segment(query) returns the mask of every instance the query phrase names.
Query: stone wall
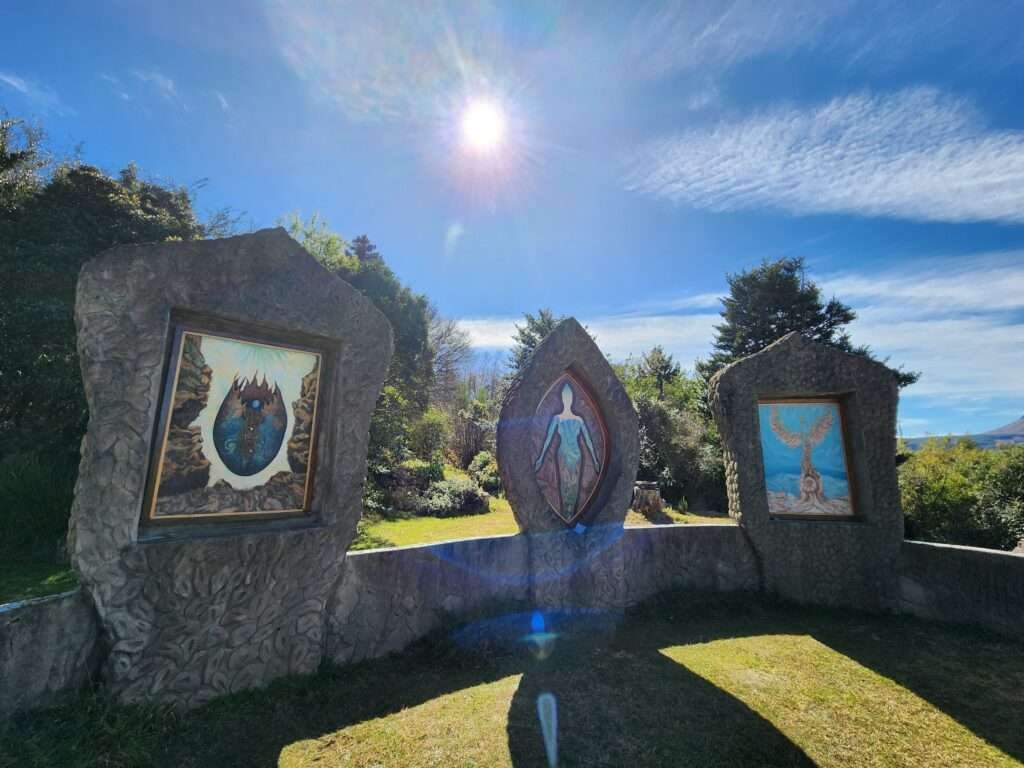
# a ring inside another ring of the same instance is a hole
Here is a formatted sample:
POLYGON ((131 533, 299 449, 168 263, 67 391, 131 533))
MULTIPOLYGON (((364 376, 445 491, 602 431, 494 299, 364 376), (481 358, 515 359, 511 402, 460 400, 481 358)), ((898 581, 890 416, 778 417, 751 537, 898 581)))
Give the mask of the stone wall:
MULTIPOLYGON (((337 663, 350 663, 398 651, 434 630, 490 608, 517 605, 534 607, 530 570, 532 537, 518 535, 484 539, 473 539, 399 549, 356 552, 347 555, 342 581, 328 621, 326 656, 337 663)), ((614 589, 594 587, 574 593, 593 598, 575 605, 559 605, 564 609, 622 609, 664 590, 679 587, 718 591, 757 590, 758 578, 753 554, 740 528, 732 525, 675 525, 622 530, 607 540, 605 550, 597 562, 572 573, 546 574, 554 578, 581 578, 615 582, 614 589)), ((534 578, 547 578, 542 572, 534 578)))
POLYGON ((77 589, 60 595, 0 605, 0 719, 16 711, 55 704, 87 682, 94 673, 100 658, 99 630, 93 608, 81 590, 77 589))
POLYGON ((1024 555, 969 547, 912 541, 904 541, 901 549, 900 588, 900 611, 921 617, 948 622, 975 624, 1003 634, 1024 637, 1024 555))

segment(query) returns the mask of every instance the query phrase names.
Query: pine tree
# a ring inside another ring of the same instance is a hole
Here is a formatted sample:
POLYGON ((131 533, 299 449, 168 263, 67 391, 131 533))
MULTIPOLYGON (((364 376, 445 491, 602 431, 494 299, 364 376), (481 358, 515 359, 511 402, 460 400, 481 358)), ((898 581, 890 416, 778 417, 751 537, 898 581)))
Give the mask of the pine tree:
MULTIPOLYGON (((722 324, 717 325, 713 353, 709 359, 697 362, 697 371, 705 383, 719 370, 734 361, 759 351, 790 332, 797 331, 809 339, 855 354, 872 357, 870 350, 867 346, 854 346, 845 327, 857 317, 854 310, 834 297, 823 304, 819 287, 806 277, 803 258, 781 258, 740 273, 728 275, 729 295, 723 299, 722 324)), ((915 372, 896 370, 901 387, 914 383, 920 375, 915 372)))

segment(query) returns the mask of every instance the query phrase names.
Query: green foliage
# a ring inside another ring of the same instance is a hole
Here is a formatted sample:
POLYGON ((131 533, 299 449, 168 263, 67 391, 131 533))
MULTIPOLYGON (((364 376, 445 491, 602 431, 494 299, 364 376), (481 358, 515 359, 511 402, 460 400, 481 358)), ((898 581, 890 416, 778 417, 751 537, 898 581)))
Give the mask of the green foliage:
POLYGON ((364 234, 348 243, 339 235, 331 231, 326 223, 315 213, 307 222, 297 213, 292 213, 278 221, 291 235, 329 270, 350 284, 370 299, 387 318, 392 326, 395 348, 387 382, 399 391, 409 410, 408 416, 415 416, 426 408, 433 379, 433 356, 429 341, 430 312, 426 297, 412 292, 400 282, 376 248, 364 234))
POLYGON ((936 439, 927 442, 902 463, 899 469, 899 484, 907 538, 1008 550, 1013 548, 1024 533, 1024 445, 984 451, 968 440, 936 439))
POLYGON ((641 393, 634 400, 640 427, 640 458, 638 472, 638 479, 657 481, 666 501, 685 508, 724 510, 726 506, 723 468, 720 448, 717 443, 717 435, 696 411, 684 410, 641 393))
POLYGON ((36 560, 44 562, 66 562, 64 546, 77 469, 71 460, 45 460, 34 454, 21 454, 0 464, 0 560, 36 560))
POLYGON ((445 476, 443 464, 437 461, 427 461, 419 459, 410 459, 401 463, 400 469, 408 472, 414 477, 417 484, 425 488, 431 484, 443 480, 445 476))
POLYGON ((384 471, 405 459, 408 453, 408 403, 399 388, 388 383, 383 387, 375 409, 371 417, 368 451, 368 464, 371 473, 384 471))
POLYGON ((451 434, 451 428, 447 414, 438 408, 434 407, 429 407, 417 418, 412 423, 409 430, 409 446, 414 456, 424 461, 433 462, 443 462, 444 449, 448 442, 451 434))
POLYGON ((460 467, 467 467, 474 457, 481 452, 493 449, 496 424, 499 406, 490 396, 486 388, 477 385, 473 378, 459 383, 453 403, 452 433, 449 446, 452 456, 460 467))
POLYGON ((27 450, 70 453, 77 451, 87 418, 76 351, 73 312, 77 276, 84 262, 104 250, 117 245, 171 240, 191 240, 204 237, 208 231, 194 215, 190 193, 184 188, 142 181, 133 165, 114 178, 95 167, 74 163, 61 164, 48 175, 40 135, 18 121, 0 120, 0 273, 6 277, 4 297, 0 307, 0 429, 0 455, 27 450))
POLYGON ((485 513, 489 511, 489 500, 487 494, 469 477, 455 476, 433 484, 424 496, 418 513, 425 516, 448 517, 485 513))
MULTIPOLYGON (((727 276, 730 289, 729 295, 723 299, 722 324, 716 326, 715 350, 709 359, 698 364, 698 372, 705 383, 719 370, 734 361, 759 351, 792 331, 798 331, 809 339, 856 354, 870 356, 868 347, 854 347, 845 327, 857 317, 852 309, 834 297, 823 304, 820 290, 814 282, 806 279, 803 258, 781 258, 774 261, 766 260, 753 269, 727 276)), ((917 380, 919 373, 898 371, 900 386, 906 386, 917 380)))
POLYGON ((510 363, 512 375, 520 372, 529 360, 538 344, 561 322, 566 319, 563 315, 556 317, 550 309, 543 308, 535 315, 528 313, 524 313, 524 322, 522 326, 516 324, 510 363))
POLYGON ((480 451, 472 460, 469 465, 468 470, 473 479, 487 492, 492 494, 497 493, 501 490, 501 481, 498 466, 495 456, 490 451, 480 451))

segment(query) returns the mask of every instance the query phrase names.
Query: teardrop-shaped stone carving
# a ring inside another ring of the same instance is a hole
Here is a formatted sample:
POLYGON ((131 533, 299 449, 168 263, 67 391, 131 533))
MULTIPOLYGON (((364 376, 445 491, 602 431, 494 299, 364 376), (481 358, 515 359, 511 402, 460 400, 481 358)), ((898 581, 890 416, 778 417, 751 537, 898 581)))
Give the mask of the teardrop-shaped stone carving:
POLYGON ((638 430, 636 413, 622 385, 589 334, 574 318, 566 319, 540 343, 528 363, 512 383, 500 414, 497 432, 498 461, 506 493, 521 528, 528 532, 562 530, 567 527, 623 522, 629 504, 638 461, 638 430))

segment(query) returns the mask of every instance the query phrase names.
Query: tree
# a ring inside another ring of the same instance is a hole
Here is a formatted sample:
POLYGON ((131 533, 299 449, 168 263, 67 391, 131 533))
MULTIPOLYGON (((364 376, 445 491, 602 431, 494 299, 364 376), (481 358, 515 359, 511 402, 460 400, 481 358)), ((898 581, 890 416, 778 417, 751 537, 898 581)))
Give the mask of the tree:
POLYGON ((305 221, 297 211, 284 217, 278 221, 312 255, 331 272, 343 279, 370 299, 392 324, 395 348, 387 383, 397 388, 410 412, 409 417, 419 415, 427 407, 433 378, 433 355, 429 341, 429 306, 425 296, 414 293, 400 282, 378 251, 364 234, 349 243, 331 229, 317 213, 305 221))
POLYGON ((5 276, 5 294, 0 306, 0 428, 0 453, 45 450, 73 456, 88 421, 77 357, 73 313, 77 277, 83 263, 105 249, 124 244, 195 239, 207 236, 210 230, 196 218, 189 190, 141 180, 134 166, 129 165, 115 179, 97 168, 75 162, 64 162, 50 170, 42 148, 42 135, 19 121, 4 119, 0 125, 0 262, 0 273, 5 276))
MULTIPOLYGON (((698 362, 698 372, 705 383, 719 370, 734 361, 759 351, 788 333, 796 330, 809 339, 852 353, 871 357, 870 349, 864 346, 854 347, 846 328, 857 316, 851 308, 834 297, 826 303, 822 302, 820 289, 815 283, 806 279, 803 258, 782 258, 774 261, 766 261, 751 270, 728 275, 729 295, 722 299, 724 307, 721 313, 724 322, 717 326, 713 353, 708 360, 698 362)), ((918 380, 919 373, 897 370, 900 386, 906 386, 918 380)))
POLYGON ((428 321, 428 342, 432 353, 434 378, 430 393, 430 402, 451 411, 458 384, 460 371, 470 360, 472 352, 469 336, 454 320, 442 317, 435 306, 429 303, 427 307, 428 321))
POLYGON ((519 373, 528 362, 538 344, 566 318, 562 316, 556 317, 550 309, 543 308, 535 315, 528 313, 524 313, 524 324, 515 326, 516 331, 513 340, 513 347, 510 360, 511 376, 519 373))
POLYGON ((666 354, 660 345, 657 345, 642 356, 639 368, 640 375, 653 380, 660 400, 665 398, 665 386, 679 379, 681 372, 680 368, 671 355, 666 354))

